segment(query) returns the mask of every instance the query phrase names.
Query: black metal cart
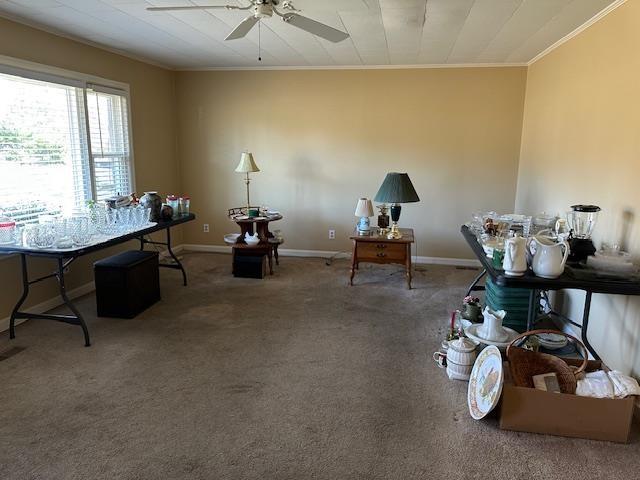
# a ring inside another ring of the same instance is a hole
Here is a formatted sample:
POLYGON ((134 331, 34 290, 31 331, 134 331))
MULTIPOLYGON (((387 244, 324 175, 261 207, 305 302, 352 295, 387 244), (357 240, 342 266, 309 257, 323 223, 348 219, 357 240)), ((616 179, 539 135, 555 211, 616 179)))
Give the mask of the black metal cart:
POLYGON ((68 297, 65 281, 65 270, 79 257, 132 240, 138 240, 140 244, 140 249, 143 250, 146 244, 160 245, 167 248, 167 252, 171 258, 172 263, 160 263, 161 267, 181 270, 183 277, 183 284, 187 286, 187 276, 183 266, 172 250, 170 229, 173 227, 196 219, 194 214, 187 214, 168 221, 162 221, 152 226, 131 232, 83 247, 79 247, 71 249, 42 249, 12 245, 0 246, 0 254, 16 254, 20 256, 22 277, 23 291, 11 314, 10 321, 10 338, 15 339, 15 320, 20 319, 39 319, 52 320, 80 326, 83 331, 86 346, 90 346, 90 338, 87 326, 81 314, 68 297), (30 286, 50 278, 56 278, 63 303, 71 310, 72 315, 29 313, 20 309, 29 295, 30 286), (56 261, 56 272, 31 280, 28 275, 27 262, 27 256, 50 258, 56 261), (148 234, 166 230, 166 242, 155 241, 145 238, 148 234))
POLYGON ((510 277, 505 275, 504 271, 493 266, 492 260, 487 257, 483 248, 476 236, 467 226, 461 226, 461 233, 482 265, 483 270, 474 280, 470 286, 467 295, 473 291, 484 290, 484 286, 478 285, 485 275, 489 275, 494 283, 501 287, 510 287, 530 289, 527 329, 531 330, 536 319, 537 306, 536 301, 541 291, 569 289, 581 290, 585 291, 585 300, 581 328, 581 337, 584 344, 595 359, 600 359, 595 350, 589 342, 587 337, 591 302, 593 293, 640 296, 640 282, 635 278, 613 278, 604 276, 591 269, 567 266, 563 274, 555 279, 546 279, 535 276, 530 270, 520 277, 510 277))

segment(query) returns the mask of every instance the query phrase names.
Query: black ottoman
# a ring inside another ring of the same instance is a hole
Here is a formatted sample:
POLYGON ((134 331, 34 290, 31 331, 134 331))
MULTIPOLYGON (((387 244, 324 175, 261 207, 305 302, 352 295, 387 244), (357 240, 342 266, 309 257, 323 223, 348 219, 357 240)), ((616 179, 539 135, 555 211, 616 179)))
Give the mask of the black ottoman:
POLYGON ((127 251, 94 263, 94 271, 97 307, 97 315, 101 317, 132 318, 156 302, 160 299, 159 272, 159 261, 158 252, 150 251, 127 251))
POLYGON ((233 275, 236 277, 262 279, 266 274, 267 258, 271 247, 268 245, 251 246, 245 245, 238 245, 233 247, 233 275))

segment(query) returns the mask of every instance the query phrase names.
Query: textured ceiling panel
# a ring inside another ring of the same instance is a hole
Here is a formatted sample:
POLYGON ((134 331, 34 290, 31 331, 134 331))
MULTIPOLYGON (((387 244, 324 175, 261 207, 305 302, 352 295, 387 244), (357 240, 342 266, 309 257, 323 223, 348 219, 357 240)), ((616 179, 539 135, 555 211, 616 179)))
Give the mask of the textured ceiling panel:
POLYGON ((346 66, 462 64, 521 64, 527 62, 615 2, 611 0, 290 0, 291 5, 303 15, 349 33, 351 37, 339 43, 332 43, 285 23, 277 15, 264 19, 243 38, 229 41, 224 39, 251 11, 224 10, 187 10, 167 12, 147 11, 149 6, 250 5, 249 0, 103 0, 0 0, 0 15, 115 50, 134 57, 175 68, 200 68, 282 66, 346 66))

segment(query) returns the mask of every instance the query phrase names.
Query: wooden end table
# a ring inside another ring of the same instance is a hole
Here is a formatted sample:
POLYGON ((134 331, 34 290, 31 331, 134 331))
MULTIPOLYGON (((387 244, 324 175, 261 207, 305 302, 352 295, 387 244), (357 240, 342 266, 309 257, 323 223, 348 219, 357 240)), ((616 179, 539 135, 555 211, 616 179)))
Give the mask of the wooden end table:
POLYGON ((412 278, 411 271, 411 246, 414 241, 414 234, 412 229, 399 229, 403 237, 399 239, 389 239, 384 235, 378 235, 376 230, 370 235, 360 235, 356 233, 349 238, 353 241, 353 249, 352 262, 350 274, 350 285, 353 285, 353 280, 356 271, 359 267, 360 262, 365 262, 383 264, 396 264, 405 265, 407 286, 410 290, 412 278))

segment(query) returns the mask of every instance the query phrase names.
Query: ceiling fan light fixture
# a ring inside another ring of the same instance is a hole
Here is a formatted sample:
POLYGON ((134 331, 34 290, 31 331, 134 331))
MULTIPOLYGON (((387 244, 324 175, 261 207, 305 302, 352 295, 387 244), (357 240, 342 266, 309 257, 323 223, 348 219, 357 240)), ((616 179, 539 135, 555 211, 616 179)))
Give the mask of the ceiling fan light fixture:
POLYGON ((273 6, 269 3, 263 3, 261 4, 259 3, 255 5, 254 14, 257 18, 267 18, 272 17, 273 13, 273 6))
POLYGON ((337 43, 349 38, 349 34, 330 26, 298 14, 299 10, 295 9, 290 0, 283 0, 281 8, 287 12, 280 12, 276 7, 280 6, 281 0, 248 0, 250 4, 242 7, 235 5, 198 5, 154 7, 146 7, 150 11, 167 11, 190 10, 222 9, 237 10, 252 10, 252 14, 235 27, 224 40, 240 39, 246 36, 257 22, 260 27, 260 20, 272 17, 274 13, 287 23, 316 36, 332 42, 337 43))

